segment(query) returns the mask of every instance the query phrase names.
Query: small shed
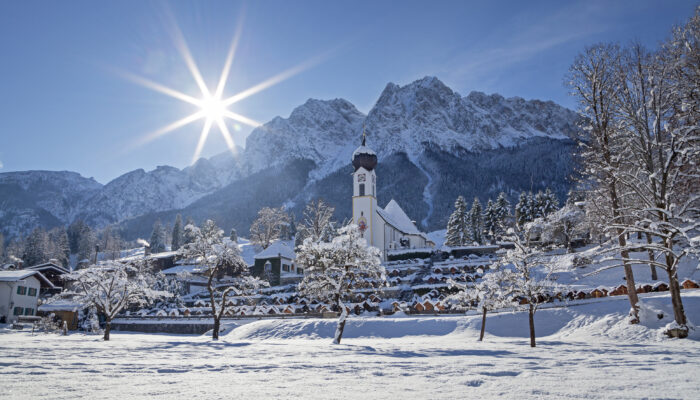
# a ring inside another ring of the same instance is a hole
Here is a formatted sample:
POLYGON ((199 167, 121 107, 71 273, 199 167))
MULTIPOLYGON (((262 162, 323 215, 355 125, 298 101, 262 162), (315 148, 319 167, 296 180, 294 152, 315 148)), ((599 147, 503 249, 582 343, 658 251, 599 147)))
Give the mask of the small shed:
POLYGON ((689 279, 685 279, 681 284, 682 288, 685 289, 696 289, 700 288, 700 285, 696 282, 694 281, 689 279))
POLYGON ((624 285, 619 285, 609 292, 609 295, 612 296, 624 295, 628 294, 628 291, 626 286, 624 285))
POLYGON ((60 300, 47 304, 43 304, 38 307, 38 314, 44 316, 49 315, 53 313, 61 322, 61 326, 65 320, 68 330, 78 330, 78 325, 79 311, 83 308, 82 304, 76 302, 64 300, 60 300))

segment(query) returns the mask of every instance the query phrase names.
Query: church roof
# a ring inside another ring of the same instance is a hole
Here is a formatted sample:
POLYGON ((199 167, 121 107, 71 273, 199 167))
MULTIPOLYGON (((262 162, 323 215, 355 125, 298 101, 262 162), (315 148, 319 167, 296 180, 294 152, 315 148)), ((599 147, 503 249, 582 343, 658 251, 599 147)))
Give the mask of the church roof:
POLYGON ((386 222, 405 234, 421 235, 422 234, 418 229, 413 221, 409 218, 396 201, 392 199, 385 207, 384 209, 377 207, 377 212, 386 222))
POLYGON ((364 167, 367 171, 371 171, 376 167, 377 163, 377 155, 373 150, 366 146, 366 136, 363 125, 363 131, 362 142, 360 146, 353 152, 352 157, 352 164, 356 172, 360 167, 364 167))
POLYGON ((254 259, 262 259, 275 258, 279 256, 290 259, 295 259, 295 254, 292 248, 282 241, 276 241, 269 245, 266 249, 255 255, 254 259))

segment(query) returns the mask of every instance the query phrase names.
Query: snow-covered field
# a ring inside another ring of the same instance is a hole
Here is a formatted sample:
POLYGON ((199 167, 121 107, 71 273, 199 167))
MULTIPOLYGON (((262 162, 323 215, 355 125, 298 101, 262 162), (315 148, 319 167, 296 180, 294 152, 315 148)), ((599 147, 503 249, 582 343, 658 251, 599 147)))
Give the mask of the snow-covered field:
MULTIPOLYGON (((669 319, 656 320, 657 312, 671 312, 668 294, 643 294, 643 325, 629 326, 623 321, 628 305, 624 296, 566 308, 546 309, 537 312, 538 348, 528 347, 526 314, 503 313, 489 317, 485 342, 477 342, 479 318, 475 316, 381 318, 377 317, 350 319, 342 345, 330 344, 336 321, 323 319, 263 320, 230 327, 218 343, 207 337, 124 333, 114 332, 110 342, 103 342, 99 336, 38 334, 0 329, 0 398, 148 398, 159 396, 170 398, 399 398, 537 398, 700 398, 700 332, 694 331, 688 340, 673 340, 662 337, 659 330, 669 319)), ((700 290, 683 292, 686 309, 691 321, 700 321, 700 290)))

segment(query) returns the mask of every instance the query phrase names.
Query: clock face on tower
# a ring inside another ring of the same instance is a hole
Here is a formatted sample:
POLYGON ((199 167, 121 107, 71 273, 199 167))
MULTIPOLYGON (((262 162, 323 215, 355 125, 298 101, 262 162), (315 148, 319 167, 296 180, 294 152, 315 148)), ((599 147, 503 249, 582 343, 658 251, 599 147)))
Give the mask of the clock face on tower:
POLYGON ((358 177, 358 182, 365 182, 366 180, 366 175, 364 174, 359 174, 358 177))

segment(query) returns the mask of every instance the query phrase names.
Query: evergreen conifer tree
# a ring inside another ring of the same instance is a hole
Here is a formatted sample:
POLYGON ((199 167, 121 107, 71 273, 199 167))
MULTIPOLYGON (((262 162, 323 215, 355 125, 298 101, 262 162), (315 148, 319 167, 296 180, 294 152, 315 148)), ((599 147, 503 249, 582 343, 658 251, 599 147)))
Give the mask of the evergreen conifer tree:
POLYGON ((230 232, 230 234, 229 239, 232 241, 230 242, 237 243, 238 241, 238 239, 237 232, 235 228, 232 228, 230 232))
POLYGON ((521 192, 520 197, 519 195, 519 200, 515 207, 515 213, 516 223, 518 227, 523 228, 524 224, 530 221, 529 217, 530 215, 529 207, 528 198, 527 194, 525 192, 521 192))
POLYGON ((182 218, 180 214, 177 214, 176 217, 172 232, 171 250, 174 251, 178 250, 183 244, 184 239, 184 235, 182 223, 182 218))
POLYGON ((552 192, 550 188, 546 188, 544 195, 544 203, 542 209, 544 216, 546 216, 557 210, 559 205, 559 201, 555 193, 552 192))
POLYGON ((483 244, 483 239, 482 235, 484 227, 483 221, 482 208, 479 198, 475 197, 470 211, 468 219, 469 223, 469 231, 471 240, 479 244, 483 244))
POLYGON ((532 217, 531 215, 532 220, 546 216, 545 209, 547 200, 543 192, 539 191, 535 196, 534 201, 534 205, 532 209, 532 217))
POLYGON ((160 220, 156 220, 153 226, 153 229, 150 240, 150 247, 152 253, 157 253, 164 252, 166 248, 165 237, 165 232, 160 220))
POLYGON ((497 238, 501 236, 505 233, 506 229, 507 220, 510 215, 510 204, 508 201, 504 192, 501 192, 498 197, 495 204, 496 218, 499 224, 495 227, 498 229, 494 232, 497 238))
POLYGON ((499 224, 496 203, 489 199, 486 207, 484 213, 484 231, 489 240, 493 240, 496 235, 497 227, 499 224))
POLYGON ((455 209, 448 221, 445 244, 448 246, 460 246, 464 244, 467 239, 467 215, 465 199, 460 195, 455 202, 455 209))

